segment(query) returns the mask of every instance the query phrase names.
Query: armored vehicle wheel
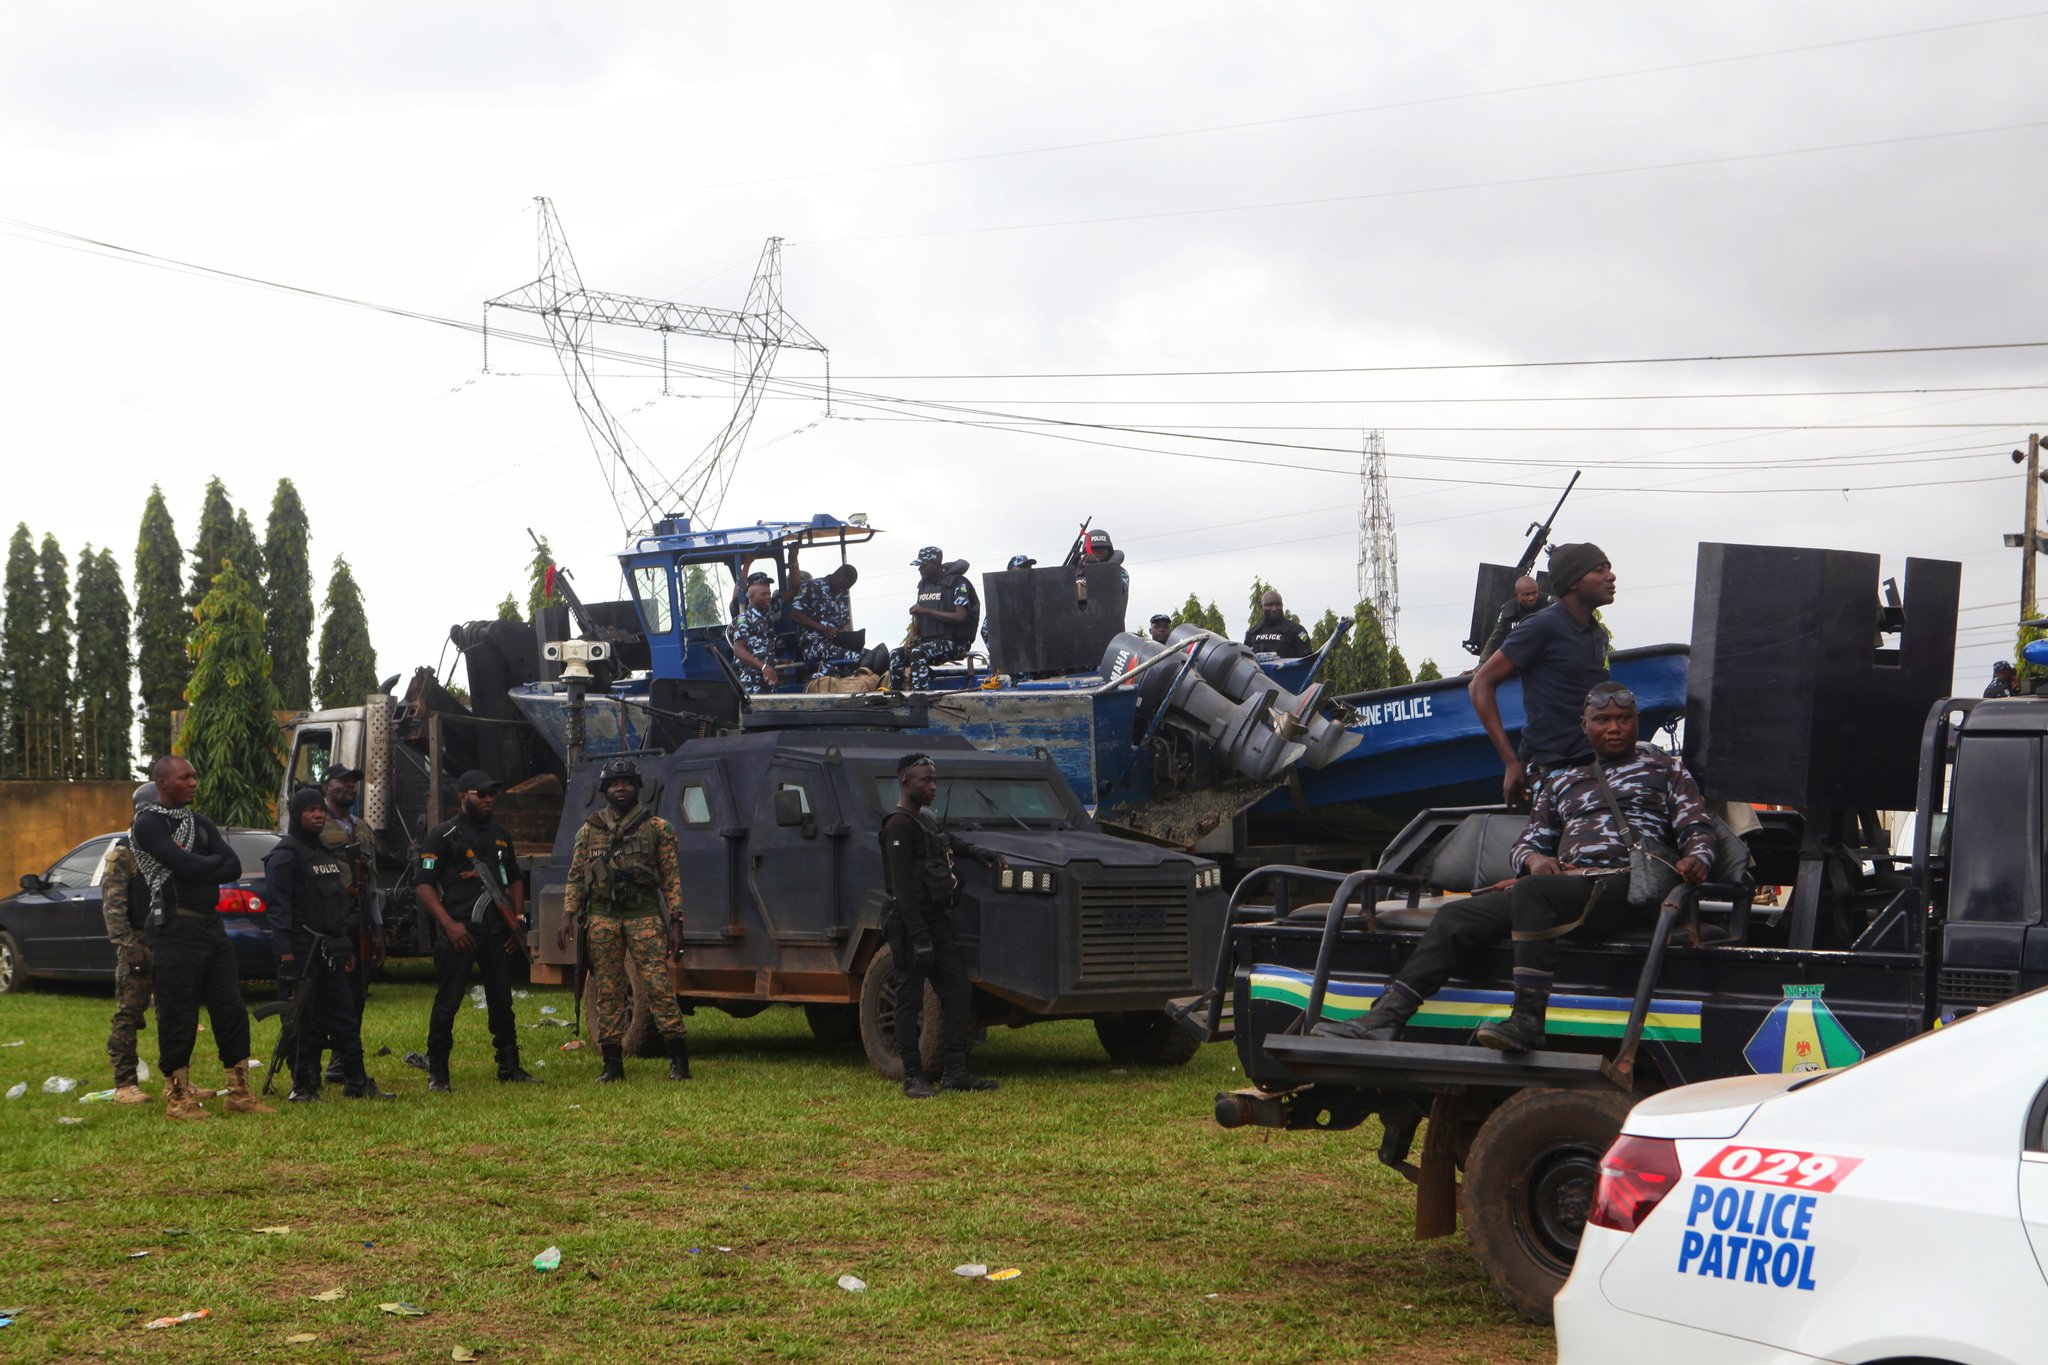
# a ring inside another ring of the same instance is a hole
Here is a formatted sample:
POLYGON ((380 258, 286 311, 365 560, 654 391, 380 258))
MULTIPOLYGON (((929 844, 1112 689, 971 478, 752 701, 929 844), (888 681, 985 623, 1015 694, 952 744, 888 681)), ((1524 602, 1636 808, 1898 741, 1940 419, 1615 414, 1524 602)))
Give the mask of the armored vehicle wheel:
POLYGON ((1517 1311, 1534 1321, 1551 1322, 1553 1299, 1570 1272, 1597 1189, 1600 1159, 1619 1133, 1633 1101, 1614 1091, 1534 1089, 1515 1093, 1485 1120, 1474 1139, 1466 1162, 1461 1201, 1468 1239, 1491 1280, 1517 1311))
MULTIPOLYGON (((861 1043, 871 1063, 885 1080, 903 1080, 903 1063, 895 1041, 895 1008, 894 965, 891 950, 885 945, 874 956, 862 981, 858 1020, 861 1043)), ((939 1004, 934 990, 927 982, 920 1020, 919 1054, 923 1057, 927 1074, 934 1074, 941 1060, 939 1042, 939 1004)))
POLYGON ((1095 1030, 1101 1043, 1112 1060, 1122 1065, 1165 1066, 1184 1066, 1197 1054, 1205 1039, 1200 1029, 1163 1011, 1132 1011, 1120 1015, 1100 1016, 1094 1020, 1095 1030))
POLYGON ((841 1045, 857 1040, 861 1036, 860 1013, 858 1006, 820 1004, 806 1004, 803 1008, 806 1020, 815 1038, 823 1044, 841 1045))

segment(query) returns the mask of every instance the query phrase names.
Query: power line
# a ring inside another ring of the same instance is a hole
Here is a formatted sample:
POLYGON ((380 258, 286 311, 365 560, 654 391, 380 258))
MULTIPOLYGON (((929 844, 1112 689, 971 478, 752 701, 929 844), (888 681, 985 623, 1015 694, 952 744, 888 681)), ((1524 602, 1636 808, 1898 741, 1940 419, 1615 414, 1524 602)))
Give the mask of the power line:
POLYGON ((790 241, 791 246, 823 246, 1051 229, 1322 206, 1605 178, 1656 171, 1706 167, 1955 139, 2048 127, 2048 119, 2009 124, 1746 153, 1451 184, 1231 205, 1218 205, 1081 218, 947 228, 790 241))
POLYGON ((1692 61, 1349 108, 984 153, 687 186, 692 191, 745 187, 940 166, 1213 134, 1468 101, 1682 71, 2028 20, 2043 17, 2048 11, 2032 12, 1692 61))

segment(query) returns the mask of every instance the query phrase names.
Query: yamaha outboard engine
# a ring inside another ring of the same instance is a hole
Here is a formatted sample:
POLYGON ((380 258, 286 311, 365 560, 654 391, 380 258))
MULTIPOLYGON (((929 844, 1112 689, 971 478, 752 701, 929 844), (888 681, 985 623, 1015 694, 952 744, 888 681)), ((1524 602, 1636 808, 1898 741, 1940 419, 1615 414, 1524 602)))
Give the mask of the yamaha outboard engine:
POLYGON ((1320 684, 1297 695, 1278 685, 1259 666, 1251 649, 1194 625, 1182 625, 1172 633, 1166 646, 1129 632, 1114 637, 1105 653, 1101 670, 1106 678, 1120 678, 1160 653, 1184 654, 1182 661, 1160 660, 1130 684, 1139 692, 1139 724, 1146 727, 1164 710, 1166 720, 1208 738, 1218 763, 1246 777, 1272 780, 1299 763, 1318 769, 1350 750, 1360 741, 1340 722, 1319 714, 1320 684))

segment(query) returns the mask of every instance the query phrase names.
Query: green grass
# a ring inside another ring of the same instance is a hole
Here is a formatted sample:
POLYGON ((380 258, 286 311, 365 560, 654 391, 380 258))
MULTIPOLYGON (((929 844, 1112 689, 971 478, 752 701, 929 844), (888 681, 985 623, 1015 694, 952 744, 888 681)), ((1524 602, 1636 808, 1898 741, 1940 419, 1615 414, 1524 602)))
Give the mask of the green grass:
MULTIPOLYGON (((453 1096, 431 1096, 399 1057, 422 1046, 430 986, 413 975, 376 989, 365 1026, 373 1070, 398 1101, 282 1106, 278 1115, 167 1125, 159 1104, 122 1109, 39 1092, 52 1073, 104 1088, 108 996, 76 987, 0 999, 0 1063, 0 1089, 26 1079, 30 1093, 0 1107, 0 1304, 24 1310, 0 1336, 0 1360, 445 1360, 461 1345, 490 1361, 1026 1360, 1155 1361, 1488 1361, 1550 1359, 1550 1333, 1519 1321, 1491 1291, 1461 1239, 1413 1242, 1408 1186, 1373 1160, 1376 1128, 1336 1134, 1220 1130, 1209 1117, 1213 1093, 1236 1083, 1230 1046, 1211 1046, 1184 1070, 1119 1072, 1083 1023, 995 1031, 976 1061, 1002 1091, 913 1103, 874 1076, 857 1048, 816 1045, 793 1009, 739 1021, 707 1009, 691 1019, 696 1081, 670 1085, 660 1062, 629 1060, 626 1086, 594 1087, 595 1054, 557 1051, 568 1030, 534 1027, 542 1003, 568 1010, 567 992, 537 989, 518 1005, 522 1040, 544 1088, 495 1084, 482 1014, 466 1007, 458 1023, 453 1096), (961 1280, 950 1269, 965 1261, 1023 1270, 1008 1284, 961 1280), (204 1307, 210 1320, 144 1332, 147 1319, 204 1307), (551 1243, 564 1252, 560 1271, 538 1275, 528 1262, 551 1243), (384 1300, 411 1300, 431 1315, 402 1320, 377 1311, 384 1300), (862 1295, 835 1286, 849 1272, 870 1283, 862 1295), (349 1296, 336 1304, 309 1298, 336 1286, 349 1296)), ((208 1035, 201 1035, 195 1081, 217 1082, 208 1035)), ((268 1056, 275 1025, 255 1025, 258 1054, 268 1056)))

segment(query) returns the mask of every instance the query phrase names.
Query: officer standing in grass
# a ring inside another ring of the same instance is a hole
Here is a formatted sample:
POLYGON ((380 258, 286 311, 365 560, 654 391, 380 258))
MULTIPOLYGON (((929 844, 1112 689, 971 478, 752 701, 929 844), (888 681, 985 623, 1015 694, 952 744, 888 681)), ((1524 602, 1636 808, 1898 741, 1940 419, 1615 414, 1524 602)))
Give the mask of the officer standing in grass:
MULTIPOLYGON (((345 975, 357 1017, 358 1035, 367 997, 369 976, 382 968, 386 949, 381 897, 375 882, 374 835, 368 824, 352 812, 362 771, 337 765, 324 772, 320 788, 326 817, 320 840, 340 865, 350 901, 345 933, 355 952, 355 967, 345 975)), ((348 1083, 338 1055, 329 1064, 324 1079, 330 1083, 348 1083)))
POLYGON ((538 1083, 520 1064, 510 982, 511 963, 518 950, 512 930, 481 878, 492 876, 511 907, 512 917, 524 925, 525 887, 509 833, 492 818, 501 784, 479 769, 463 772, 457 783, 461 814, 430 831, 421 846, 416 894, 434 924, 434 960, 440 978, 430 1016, 427 1053, 430 1092, 448 1093, 454 1022, 463 1004, 473 964, 480 970, 500 1083, 538 1083))
POLYGON ((885 818, 879 831, 887 889, 894 900, 883 926, 894 964, 895 1040, 904 1065, 903 1093, 910 1098, 930 1098, 937 1093, 926 1078, 919 1046, 924 985, 929 978, 939 996, 944 1067, 938 1088, 965 1091, 995 1090, 998 1083, 973 1076, 967 1065, 973 997, 951 912, 957 902, 960 883, 952 862, 956 850, 999 870, 1006 865, 1000 856, 941 829, 928 810, 936 796, 938 776, 931 756, 913 752, 898 761, 899 803, 885 818))
POLYGON ((159 758, 150 771, 159 799, 137 807, 129 842, 149 894, 147 943, 155 979, 161 1070, 165 1078, 166 1117, 173 1120, 210 1118, 189 1080, 189 1065, 198 1030, 200 1005, 205 1006, 227 1082, 225 1113, 275 1113, 248 1088, 249 1019, 241 997, 236 956, 217 909, 220 888, 241 877, 241 860, 212 821, 190 809, 199 782, 195 767, 181 756, 159 758))
POLYGON ((298 1005, 289 1061, 292 1079, 288 1103, 317 1102, 322 1080, 320 1058, 324 1049, 332 1047, 347 1097, 392 1099, 365 1074, 357 1008, 349 978, 360 970, 350 932, 353 904, 342 860, 326 845, 322 835, 328 819, 327 800, 320 789, 307 787, 295 793, 289 803, 285 834, 264 859, 270 900, 265 918, 277 963, 281 996, 305 995, 298 1005))
POLYGON ((578 916, 583 916, 590 987, 594 993, 594 1023, 603 1061, 598 1084, 623 1081, 623 1042, 632 1011, 627 961, 630 956, 667 1050, 670 1080, 691 1080, 684 1020, 669 976, 667 959, 681 957, 683 927, 680 873, 674 827, 641 803, 642 779, 634 760, 622 758, 605 763, 597 779, 606 803, 578 828, 566 881, 557 945, 566 951, 575 936, 578 916))
MULTIPOLYGON (((116 1003, 107 1046, 115 1081, 114 1103, 128 1104, 146 1103, 148 1098, 139 1085, 138 1031, 144 1029, 153 987, 149 952, 145 938, 149 897, 147 883, 142 881, 127 836, 120 837, 111 848, 101 872, 104 922, 116 955, 116 1003)), ((135 811, 158 801, 156 785, 147 782, 135 790, 132 800, 135 811)))

